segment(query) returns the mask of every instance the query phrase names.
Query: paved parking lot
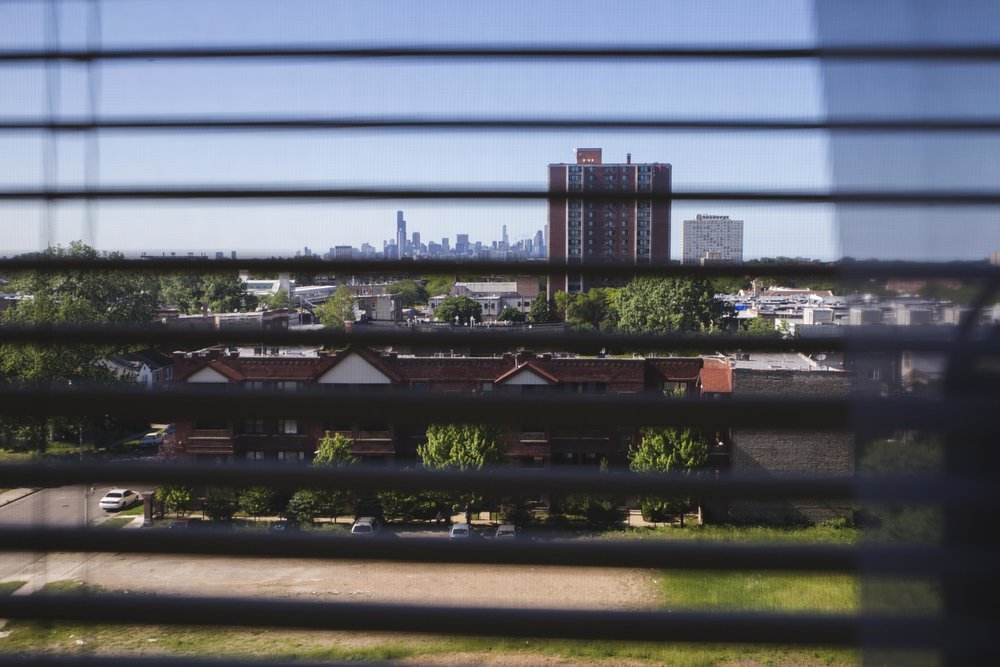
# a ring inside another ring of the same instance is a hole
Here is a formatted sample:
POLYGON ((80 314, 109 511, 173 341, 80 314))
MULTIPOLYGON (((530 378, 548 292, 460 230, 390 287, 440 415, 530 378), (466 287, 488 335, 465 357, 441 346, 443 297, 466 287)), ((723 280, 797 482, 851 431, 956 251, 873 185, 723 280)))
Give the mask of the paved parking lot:
MULTIPOLYGON (((22 592, 35 591, 47 582, 68 579, 99 585, 108 589, 191 595, 266 596, 411 604, 444 604, 504 607, 551 607, 605 609, 634 609, 655 605, 659 595, 649 571, 593 568, 401 563, 117 554, 29 554, 0 552, 0 580, 25 580, 31 583, 22 592)), ((108 516, 96 506, 105 489, 67 487, 42 491, 0 508, 0 522, 78 525, 103 521, 108 516)), ((400 531, 400 539, 387 542, 390 548, 405 548, 406 538, 436 536, 447 539, 447 530, 439 529, 400 531)))

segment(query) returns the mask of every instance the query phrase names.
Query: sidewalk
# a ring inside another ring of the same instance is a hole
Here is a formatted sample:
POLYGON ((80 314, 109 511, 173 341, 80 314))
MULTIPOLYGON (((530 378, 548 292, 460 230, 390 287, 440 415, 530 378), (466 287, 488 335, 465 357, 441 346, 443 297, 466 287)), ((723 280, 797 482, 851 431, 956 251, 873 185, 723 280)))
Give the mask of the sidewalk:
POLYGON ((0 507, 2 507, 41 490, 41 488, 18 488, 5 491, 0 494, 0 507))

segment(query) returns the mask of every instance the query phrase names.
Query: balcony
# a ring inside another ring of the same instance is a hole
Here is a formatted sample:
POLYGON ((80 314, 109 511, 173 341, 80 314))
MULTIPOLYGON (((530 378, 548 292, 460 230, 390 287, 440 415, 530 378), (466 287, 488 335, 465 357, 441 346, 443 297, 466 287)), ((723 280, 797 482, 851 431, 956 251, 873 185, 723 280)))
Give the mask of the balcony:
POLYGON ((391 432, 388 430, 380 430, 376 431, 359 431, 356 438, 357 441, 392 441, 391 432))

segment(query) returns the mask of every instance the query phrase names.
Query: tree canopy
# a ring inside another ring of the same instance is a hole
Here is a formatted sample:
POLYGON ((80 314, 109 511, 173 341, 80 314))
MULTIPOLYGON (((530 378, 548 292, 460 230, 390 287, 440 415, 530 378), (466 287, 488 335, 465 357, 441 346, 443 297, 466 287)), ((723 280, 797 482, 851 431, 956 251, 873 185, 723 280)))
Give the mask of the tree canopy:
POLYGON ((708 452, 708 443, 691 429, 661 428, 646 428, 641 431, 640 442, 629 451, 630 469, 636 472, 662 472, 678 470, 685 471, 703 466, 707 462, 708 452))
POLYGON ((392 291, 399 294, 401 299, 401 305, 404 307, 412 307, 418 304, 426 304, 428 300, 428 292, 424 285, 419 282, 411 280, 403 280, 392 285, 392 291))
POLYGON ((466 325, 472 317, 478 322, 482 322, 482 305, 467 296, 447 296, 435 310, 435 318, 440 322, 450 323, 455 322, 457 316, 459 324, 466 325))
POLYGON ((428 297, 440 296, 449 294, 455 283, 455 277, 451 275, 429 275, 424 277, 424 286, 428 297))
POLYGON ((533 323, 545 323, 553 321, 553 314, 550 302, 541 294, 533 300, 528 315, 528 320, 533 323))
POLYGON ((246 285, 239 277, 238 272, 230 273, 211 273, 206 275, 190 273, 176 273, 162 277, 162 300, 165 305, 177 308, 185 313, 194 314, 206 311, 218 313, 248 311, 256 308, 257 298, 247 292, 246 285))
POLYGON ((617 326, 617 319, 616 301, 618 294, 618 290, 613 288, 593 288, 585 292, 574 294, 563 292, 557 292, 555 296, 557 310, 561 312, 565 322, 579 329, 602 330, 611 330, 617 326))
POLYGON ((713 286, 709 281, 701 279, 667 278, 637 278, 618 291, 614 303, 618 316, 618 326, 624 333, 657 333, 712 331, 719 327, 723 319, 732 316, 732 306, 715 299, 713 286))
POLYGON ((517 323, 524 322, 526 318, 524 313, 510 306, 505 306, 496 317, 497 321, 505 321, 517 323))
POLYGON ((344 285, 340 285, 331 297, 315 308, 314 314, 322 325, 327 328, 343 328, 346 321, 353 322, 355 318, 354 311, 355 297, 349 288, 344 285))
POLYGON ((765 317, 759 316, 750 320, 741 332, 746 335, 752 336, 769 337, 781 337, 781 332, 775 326, 775 320, 765 317))
MULTIPOLYGON (((30 326, 77 324, 103 325, 148 323, 153 317, 157 309, 159 288, 155 277, 143 273, 135 274, 118 271, 66 271, 62 272, 25 272, 11 276, 9 289, 25 296, 17 306, 6 311, 1 319, 5 325, 30 326)), ((44 382, 58 379, 95 381, 109 378, 106 370, 95 362, 113 352, 111 348, 92 345, 55 346, 3 345, 0 349, 0 370, 9 378, 32 382, 44 382)), ((60 247, 24 256, 51 259, 89 260, 95 262, 123 259, 121 253, 102 253, 80 242, 74 242, 67 248, 60 247)))
POLYGON ((353 441, 340 433, 331 434, 328 430, 319 443, 313 462, 314 466, 343 467, 355 463, 357 459, 352 452, 353 441))
POLYGON ((425 467, 436 469, 452 468, 461 470, 482 469, 485 465, 503 462, 505 458, 505 450, 501 431, 499 427, 482 425, 430 425, 426 431, 427 443, 418 446, 417 452, 425 467))
MULTIPOLYGON (((629 450, 630 469, 636 472, 647 473, 678 471, 689 472, 707 464, 709 447, 707 442, 691 429, 663 428, 646 428, 641 430, 641 437, 639 443, 629 450)), ((659 497, 640 497, 639 501, 643 517, 648 521, 663 521, 671 515, 679 515, 682 528, 684 523, 684 513, 692 509, 693 501, 690 497, 663 498, 659 497)))
POLYGON ((265 307, 267 309, 276 309, 289 308, 290 304, 289 295, 287 291, 283 289, 279 289, 273 294, 261 297, 258 297, 258 305, 265 307))

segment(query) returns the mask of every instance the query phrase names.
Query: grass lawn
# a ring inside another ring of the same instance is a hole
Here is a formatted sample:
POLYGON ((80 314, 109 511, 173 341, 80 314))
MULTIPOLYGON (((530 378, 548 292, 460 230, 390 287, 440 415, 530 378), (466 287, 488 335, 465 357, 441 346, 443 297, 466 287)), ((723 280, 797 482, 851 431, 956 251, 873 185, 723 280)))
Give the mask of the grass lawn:
MULTIPOLYGON (((775 666, 852 665, 860 663, 859 653, 849 649, 695 645, 413 636, 366 633, 155 627, 131 628, 66 624, 46 625, 18 622, 8 625, 11 635, 0 641, 0 652, 41 651, 72 653, 126 653, 312 660, 431 660, 436 656, 449 656, 449 662, 474 664, 491 657, 501 662, 506 656, 528 665, 558 659, 576 664, 613 665, 627 661, 640 664, 775 666)), ((830 574, 661 571, 650 574, 662 593, 662 605, 669 610, 723 610, 777 612, 809 611, 850 614, 859 612, 859 584, 855 576, 830 574)), ((856 530, 825 528, 794 529, 706 527, 681 529, 666 528, 629 531, 627 537, 637 539, 667 539, 772 543, 780 542, 850 544, 858 540, 856 530)), ((75 590, 71 582, 61 590, 75 590)))
POLYGON ((139 503, 127 509, 118 512, 117 516, 126 517, 126 516, 130 517, 139 516, 143 515, 144 509, 143 504, 139 503))
POLYGON ((128 516, 118 516, 111 518, 104 521, 97 526, 98 529, 115 529, 124 527, 133 521, 134 517, 128 516))
POLYGON ((0 596, 6 595, 10 595, 19 588, 27 582, 21 581, 6 581, 4 582, 0 582, 0 596))

